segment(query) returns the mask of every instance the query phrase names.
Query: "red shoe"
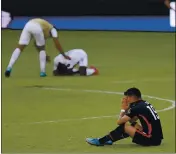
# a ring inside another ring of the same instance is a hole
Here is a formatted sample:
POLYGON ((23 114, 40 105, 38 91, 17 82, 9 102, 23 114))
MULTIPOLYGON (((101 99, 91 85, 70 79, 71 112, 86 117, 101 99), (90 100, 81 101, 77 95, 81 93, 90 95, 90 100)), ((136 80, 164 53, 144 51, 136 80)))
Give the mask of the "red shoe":
POLYGON ((93 66, 90 66, 90 68, 95 70, 96 71, 92 74, 95 75, 99 75, 99 72, 97 68, 93 66))

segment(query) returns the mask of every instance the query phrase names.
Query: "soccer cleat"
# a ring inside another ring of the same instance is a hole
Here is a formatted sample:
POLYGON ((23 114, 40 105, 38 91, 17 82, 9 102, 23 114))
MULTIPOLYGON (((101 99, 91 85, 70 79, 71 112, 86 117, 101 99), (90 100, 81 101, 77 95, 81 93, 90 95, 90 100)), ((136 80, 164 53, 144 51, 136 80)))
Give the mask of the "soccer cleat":
POLYGON ((98 69, 96 67, 92 66, 90 66, 90 68, 95 70, 96 71, 92 74, 94 75, 98 75, 99 73, 98 69))
POLYGON ((11 68, 7 68, 7 70, 5 72, 5 77, 10 77, 11 71, 12 69, 11 68))
POLYGON ((104 144, 100 144, 99 139, 97 138, 86 138, 86 142, 90 144, 91 145, 100 146, 104 146, 104 144))
POLYGON ((46 77, 47 76, 45 72, 41 72, 40 75, 40 77, 46 77))
POLYGON ((112 145, 114 143, 110 140, 106 142, 105 145, 112 145))

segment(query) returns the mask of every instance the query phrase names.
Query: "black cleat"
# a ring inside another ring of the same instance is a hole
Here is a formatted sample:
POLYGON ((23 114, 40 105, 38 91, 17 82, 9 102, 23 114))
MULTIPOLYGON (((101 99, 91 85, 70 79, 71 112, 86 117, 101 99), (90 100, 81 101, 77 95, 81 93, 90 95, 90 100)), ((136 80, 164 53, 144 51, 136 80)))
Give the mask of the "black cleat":
POLYGON ((10 77, 11 71, 7 70, 5 72, 5 77, 10 77))

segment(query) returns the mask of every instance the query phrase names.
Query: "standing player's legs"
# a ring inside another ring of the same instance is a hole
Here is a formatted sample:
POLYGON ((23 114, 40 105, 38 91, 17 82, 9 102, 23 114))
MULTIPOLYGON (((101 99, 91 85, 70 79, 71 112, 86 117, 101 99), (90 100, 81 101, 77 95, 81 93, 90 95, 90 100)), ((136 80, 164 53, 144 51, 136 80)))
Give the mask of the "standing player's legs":
POLYGON ((16 61, 19 57, 21 53, 24 49, 26 46, 27 45, 28 45, 31 39, 31 35, 28 30, 27 26, 25 26, 21 34, 18 46, 17 47, 13 52, 9 63, 5 72, 5 76, 8 77, 10 76, 12 68, 16 61))
POLYGON ((39 52, 40 69, 40 75, 41 77, 45 77, 46 75, 45 71, 46 63, 46 57, 45 44, 45 40, 44 36, 43 31, 39 24, 36 24, 36 28, 33 30, 33 34, 35 41, 36 44, 35 45, 37 49, 39 52))

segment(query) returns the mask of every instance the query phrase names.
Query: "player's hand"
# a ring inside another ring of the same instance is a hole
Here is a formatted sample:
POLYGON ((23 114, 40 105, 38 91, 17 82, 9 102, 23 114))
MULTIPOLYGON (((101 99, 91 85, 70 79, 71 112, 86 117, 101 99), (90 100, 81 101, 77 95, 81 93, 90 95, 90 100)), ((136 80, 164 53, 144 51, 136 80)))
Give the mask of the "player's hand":
POLYGON ((65 55, 63 55, 65 59, 71 60, 71 58, 69 56, 65 55))
POLYGON ((47 55, 46 57, 46 61, 49 62, 51 62, 50 56, 47 55))
POLYGON ((126 98, 125 97, 123 98, 122 99, 121 109, 126 111, 127 110, 129 109, 129 105, 126 98))

